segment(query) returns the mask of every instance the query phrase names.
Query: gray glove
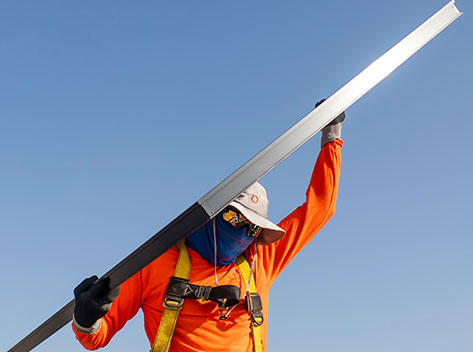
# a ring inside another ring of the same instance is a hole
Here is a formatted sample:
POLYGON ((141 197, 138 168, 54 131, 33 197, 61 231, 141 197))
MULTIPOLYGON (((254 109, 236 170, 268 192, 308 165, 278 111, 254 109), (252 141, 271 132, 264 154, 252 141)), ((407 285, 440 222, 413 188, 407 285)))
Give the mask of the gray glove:
POLYGON ((100 327, 100 318, 104 316, 110 309, 113 301, 117 298, 120 288, 109 289, 109 278, 99 280, 95 275, 82 281, 74 290, 75 301, 74 316, 74 324, 77 329, 82 332, 91 334, 97 331, 100 327))
MULTIPOLYGON (((321 147, 326 144, 336 139, 341 139, 341 134, 342 124, 345 119, 345 112, 343 112, 339 115, 326 126, 322 130, 321 147)), ((322 104, 326 99, 323 99, 315 104, 315 108, 322 104)))

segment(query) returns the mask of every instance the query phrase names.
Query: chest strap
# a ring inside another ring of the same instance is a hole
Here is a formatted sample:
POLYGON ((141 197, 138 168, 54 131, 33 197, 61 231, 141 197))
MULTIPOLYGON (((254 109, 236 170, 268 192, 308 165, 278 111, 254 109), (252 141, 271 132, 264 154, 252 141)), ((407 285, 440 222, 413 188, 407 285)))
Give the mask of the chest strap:
POLYGON ((209 286, 202 286, 190 284, 188 279, 181 278, 174 276, 170 280, 165 298, 165 305, 175 301, 177 302, 181 302, 181 298, 188 298, 197 299, 205 301, 214 301, 221 308, 227 308, 238 304, 240 300, 240 290, 237 286, 231 285, 223 285, 215 287, 209 286))
MULTIPOLYGON (((191 266, 189 254, 184 239, 176 245, 180 251, 173 278, 172 276, 163 303, 163 313, 156 337, 150 352, 168 352, 177 321, 179 312, 182 308, 185 298, 190 298, 215 301, 221 307, 229 307, 238 304, 240 300, 240 291, 238 287, 231 285, 224 285, 215 287, 194 285, 189 283, 189 277, 191 266)), ((246 283, 249 281, 249 291, 246 296, 247 304, 247 310, 250 312, 252 320, 252 329, 254 352, 263 352, 263 347, 260 327, 263 323, 262 306, 260 297, 256 291, 253 275, 250 279, 251 269, 249 263, 243 255, 237 258, 236 263, 241 275, 246 283)))

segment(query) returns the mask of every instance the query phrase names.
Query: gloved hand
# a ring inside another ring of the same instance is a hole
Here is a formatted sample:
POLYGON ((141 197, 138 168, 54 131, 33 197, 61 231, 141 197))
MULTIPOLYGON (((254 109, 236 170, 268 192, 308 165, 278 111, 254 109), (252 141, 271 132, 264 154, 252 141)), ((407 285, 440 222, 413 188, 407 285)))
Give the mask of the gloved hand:
MULTIPOLYGON (((343 112, 339 115, 326 126, 322 129, 321 146, 322 146, 336 139, 341 139, 341 130, 342 124, 345 119, 345 112, 343 112)), ((315 104, 315 109, 326 100, 327 99, 323 99, 315 104)))
POLYGON ((74 290, 75 301, 74 316, 74 322, 79 324, 79 330, 87 329, 86 333, 92 333, 100 327, 98 324, 92 329, 99 319, 105 315, 110 310, 112 303, 118 296, 120 288, 110 289, 109 284, 109 278, 102 279, 98 281, 98 277, 95 275, 82 281, 74 290))

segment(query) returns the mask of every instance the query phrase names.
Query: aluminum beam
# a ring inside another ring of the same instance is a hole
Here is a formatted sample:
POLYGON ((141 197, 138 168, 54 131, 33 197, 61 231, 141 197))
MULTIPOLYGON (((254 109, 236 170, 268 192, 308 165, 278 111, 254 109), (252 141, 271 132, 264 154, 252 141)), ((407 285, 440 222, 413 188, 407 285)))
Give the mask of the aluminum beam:
POLYGON ((241 193, 277 165, 319 131, 385 78, 456 19, 462 14, 455 6, 455 1, 451 1, 421 25, 383 55, 367 67, 355 77, 331 96, 322 104, 304 117, 296 124, 218 185, 198 201, 210 217, 214 216, 241 193))

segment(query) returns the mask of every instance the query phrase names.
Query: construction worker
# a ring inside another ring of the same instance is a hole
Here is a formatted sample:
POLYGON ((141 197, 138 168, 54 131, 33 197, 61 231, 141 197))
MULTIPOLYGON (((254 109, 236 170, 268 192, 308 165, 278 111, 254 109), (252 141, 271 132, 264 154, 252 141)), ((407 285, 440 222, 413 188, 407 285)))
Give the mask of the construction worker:
POLYGON ((306 194, 306 202, 276 225, 266 219, 268 202, 265 190, 259 183, 255 183, 213 219, 122 284, 120 288, 110 289, 107 280, 97 280, 97 276, 86 279, 74 289, 75 306, 72 326, 77 338, 86 349, 94 350, 107 345, 116 332, 141 309, 143 309, 145 330, 153 352, 174 351, 238 351, 265 351, 267 331, 264 318, 267 314, 269 289, 274 281, 292 259, 315 235, 327 222, 334 213, 339 179, 342 141, 341 136, 341 126, 345 116, 343 112, 322 130, 321 147, 306 194))

